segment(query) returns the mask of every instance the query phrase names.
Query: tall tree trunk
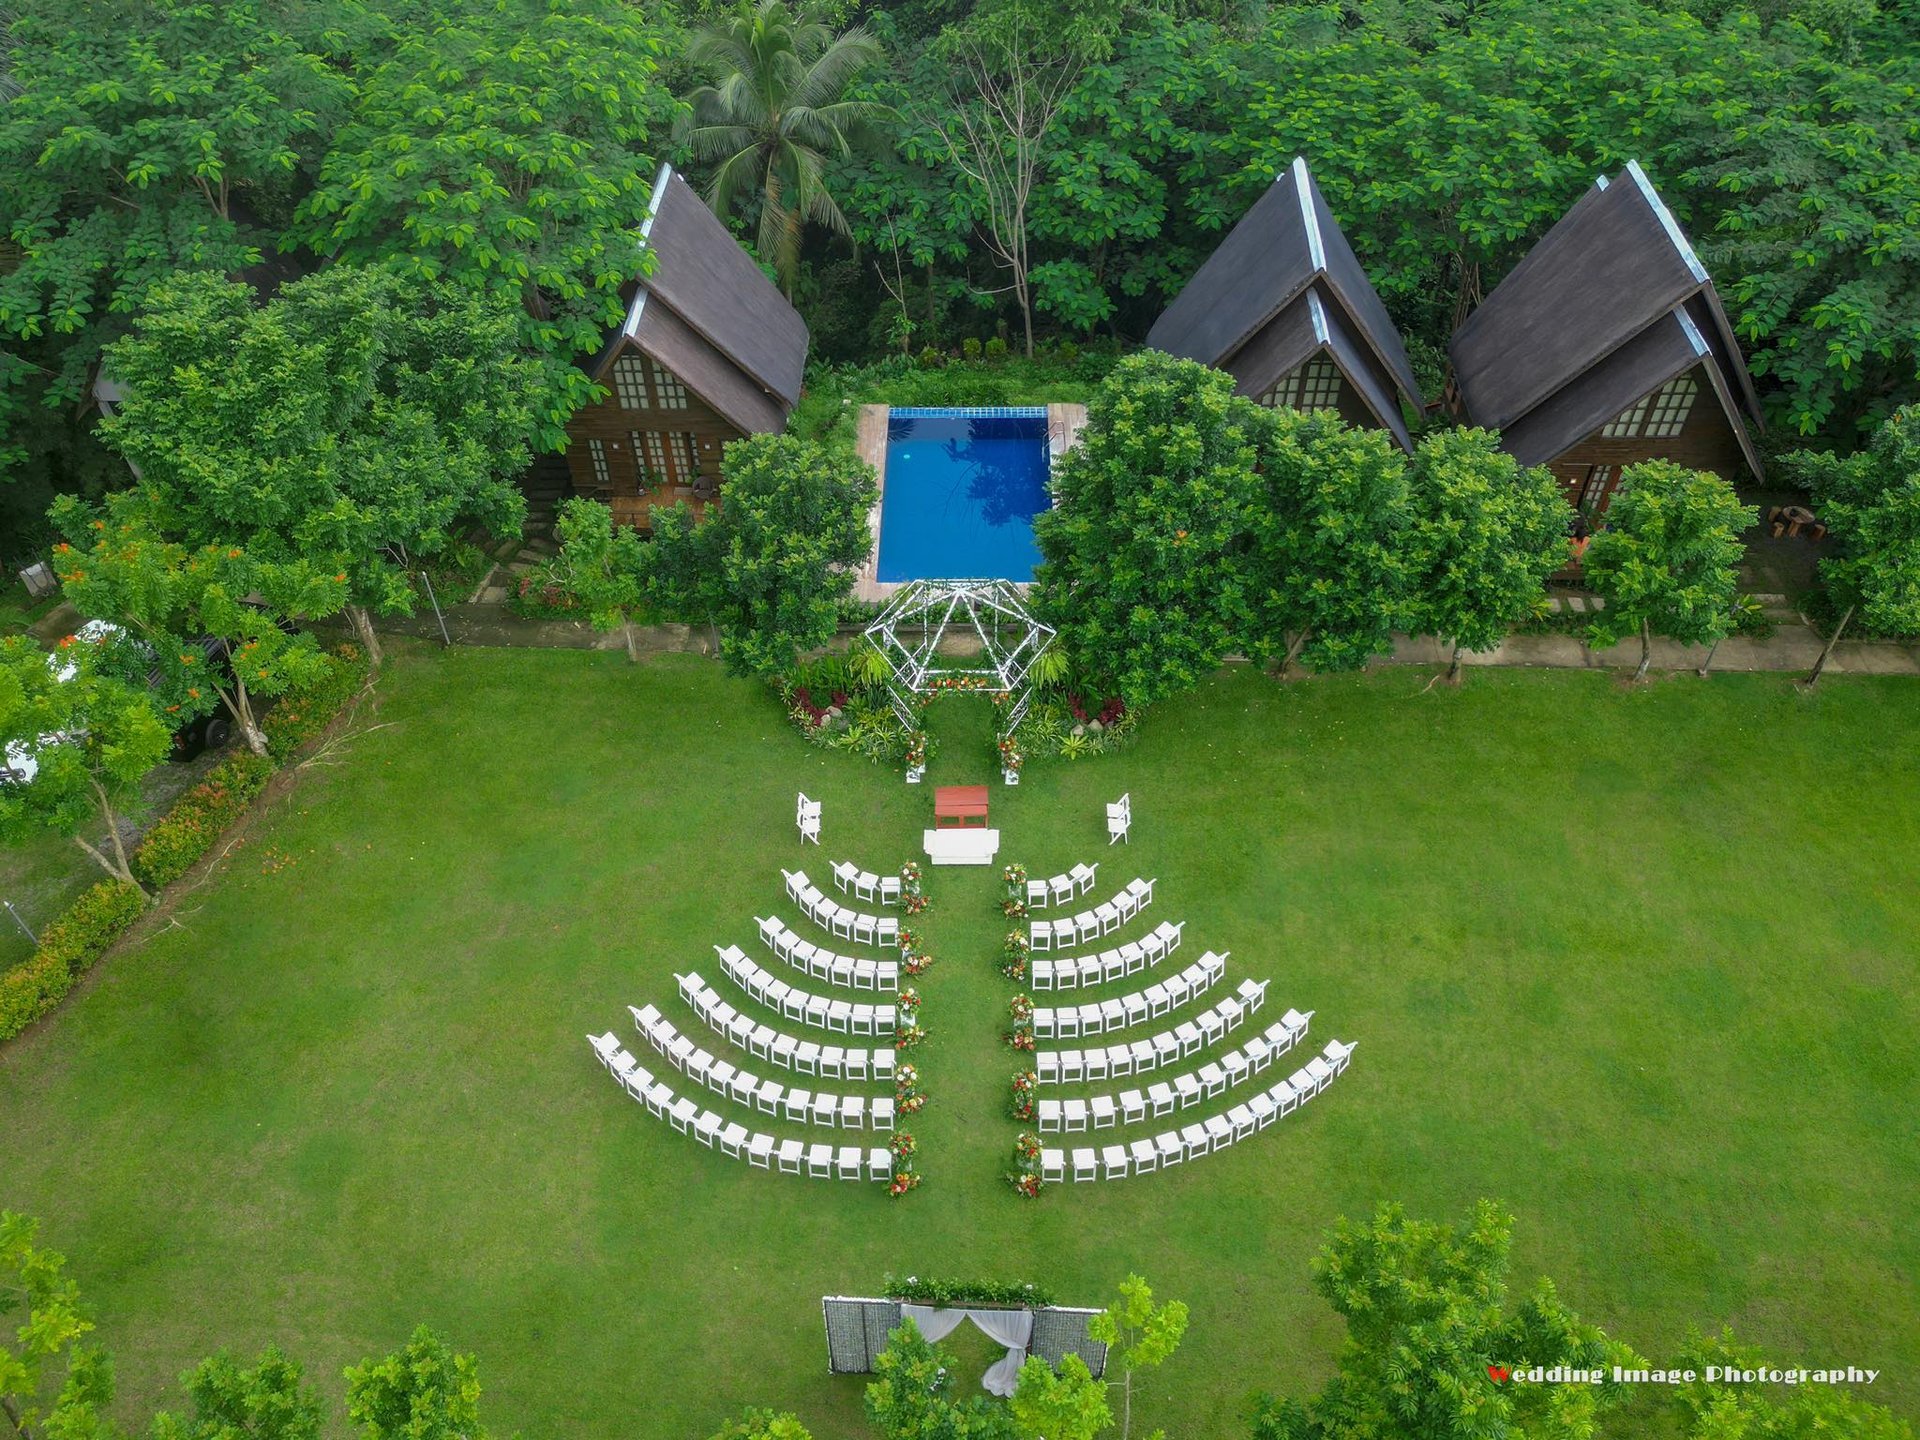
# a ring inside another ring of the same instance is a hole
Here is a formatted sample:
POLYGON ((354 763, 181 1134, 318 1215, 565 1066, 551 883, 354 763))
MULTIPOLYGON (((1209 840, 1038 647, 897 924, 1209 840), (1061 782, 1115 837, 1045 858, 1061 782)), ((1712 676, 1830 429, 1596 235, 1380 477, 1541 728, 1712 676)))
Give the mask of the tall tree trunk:
POLYGON ((253 754, 264 757, 268 752, 267 740, 256 720, 245 684, 236 671, 234 675, 234 686, 231 693, 222 690, 222 697, 241 734, 244 742, 253 754))
POLYGON ((1844 613, 1834 631, 1821 652, 1813 669, 1805 683, 1809 687, 1816 685, 1834 649, 1855 612, 1855 606, 1850 605, 1844 613))
POLYGON ((1284 653, 1277 673, 1280 678, 1286 677, 1292 664, 1301 652, 1311 633, 1309 628, 1296 633, 1284 653))
POLYGON ((96 781, 90 781, 99 813, 106 825, 112 854, 110 856, 78 835, 74 835, 75 843, 113 877, 132 886, 150 900, 152 896, 133 874, 120 832, 119 819, 104 788, 96 781))
POLYGON ((1021 308, 1024 331, 1025 349, 1026 358, 1030 361, 1034 358, 1034 344, 1031 301, 1024 273, 1020 277, 1017 292, 1021 308))
POLYGON ((368 654, 370 664, 377 669, 383 661, 383 653, 372 624, 370 614, 364 606, 348 605, 347 612, 362 646, 368 654))
POLYGON ((638 663, 639 658, 633 624, 629 617, 623 620, 623 627, 625 646, 628 658, 631 663, 638 663))
POLYGON ((1463 647, 1456 641, 1451 654, 1449 667, 1446 673, 1446 679, 1449 684, 1460 684, 1463 647))
POLYGON ((1651 637, 1650 620, 1643 619, 1641 628, 1642 650, 1641 660, 1633 678, 1636 683, 1644 678, 1650 666, 1651 658, 1651 637))

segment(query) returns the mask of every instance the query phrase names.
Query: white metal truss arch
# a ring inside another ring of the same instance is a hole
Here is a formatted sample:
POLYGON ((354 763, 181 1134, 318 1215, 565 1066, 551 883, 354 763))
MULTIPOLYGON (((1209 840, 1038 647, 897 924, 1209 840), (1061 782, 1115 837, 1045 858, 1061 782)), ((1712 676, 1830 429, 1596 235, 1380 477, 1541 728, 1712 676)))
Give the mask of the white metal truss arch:
POLYGON ((868 627, 864 636, 889 662, 888 693, 896 714, 909 729, 916 727, 917 700, 936 691, 942 679, 971 679, 1011 697, 1002 733, 1013 730, 1033 701, 1028 679, 1034 663, 1054 641, 1055 631, 1031 616, 1015 586, 1003 579, 937 579, 915 581, 897 592, 881 616, 868 627), (977 656, 942 655, 942 646, 950 631, 970 630, 983 647, 977 656))

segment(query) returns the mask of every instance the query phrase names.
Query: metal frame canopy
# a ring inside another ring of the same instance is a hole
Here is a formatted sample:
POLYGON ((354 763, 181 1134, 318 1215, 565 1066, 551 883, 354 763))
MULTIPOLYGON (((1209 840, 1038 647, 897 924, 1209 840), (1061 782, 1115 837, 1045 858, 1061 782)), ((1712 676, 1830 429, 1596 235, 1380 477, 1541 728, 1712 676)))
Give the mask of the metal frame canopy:
POLYGON ((1003 730, 1010 732, 1022 719, 1033 699, 1027 678, 1035 661, 1052 644, 1056 632, 1030 615, 1013 583, 1000 579, 933 579, 913 581, 896 593, 881 616, 866 629, 865 637, 889 662, 888 694, 896 714, 908 729, 916 728, 916 700, 941 688, 941 680, 973 681, 975 687, 1006 692, 1012 699, 1003 730), (965 659, 941 656, 941 645, 950 630, 965 627, 981 640, 981 654, 965 659), (919 637, 911 646, 902 635, 919 637))

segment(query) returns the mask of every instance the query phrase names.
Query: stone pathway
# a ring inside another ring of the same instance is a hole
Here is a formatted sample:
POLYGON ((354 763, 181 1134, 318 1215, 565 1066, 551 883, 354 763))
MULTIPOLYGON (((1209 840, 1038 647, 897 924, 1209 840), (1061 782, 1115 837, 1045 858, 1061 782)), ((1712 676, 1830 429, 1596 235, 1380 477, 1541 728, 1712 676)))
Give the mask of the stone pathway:
POLYGON ((468 604, 504 605, 519 576, 558 555, 558 545, 547 532, 533 531, 525 539, 505 541, 495 553, 496 563, 468 598, 468 604))

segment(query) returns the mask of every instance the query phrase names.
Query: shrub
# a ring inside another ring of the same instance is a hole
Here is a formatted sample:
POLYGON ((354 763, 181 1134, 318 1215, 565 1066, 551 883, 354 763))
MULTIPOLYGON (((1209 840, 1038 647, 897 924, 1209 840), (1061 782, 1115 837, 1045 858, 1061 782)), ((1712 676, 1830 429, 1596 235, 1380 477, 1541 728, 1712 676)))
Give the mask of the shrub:
POLYGON ((272 759, 241 751, 221 763, 174 805, 167 815, 148 832, 132 859, 135 873, 147 884, 158 889, 175 881, 196 863, 263 789, 276 768, 272 759))
POLYGON ((961 349, 962 357, 969 362, 976 362, 981 359, 983 347, 981 341, 976 337, 966 337, 962 343, 961 349))
POLYGON ((0 976, 0 1040, 11 1038, 54 1008, 78 978, 145 910, 145 900, 137 888, 118 881, 104 881, 90 888, 42 933, 39 946, 29 960, 0 976))
POLYGON ((1008 344, 1004 338, 996 336, 987 340, 984 349, 985 358, 991 361, 1004 361, 1008 355, 1008 344))
POLYGON ((280 764, 318 736, 333 719, 362 684, 364 672, 358 647, 345 644, 329 654, 331 663, 322 677, 305 690, 283 697, 261 722, 272 758, 280 764))
POLYGON ((582 619, 586 611, 570 588, 570 577, 558 559, 534 566, 519 576, 508 598, 508 607, 515 615, 530 619, 582 619))

